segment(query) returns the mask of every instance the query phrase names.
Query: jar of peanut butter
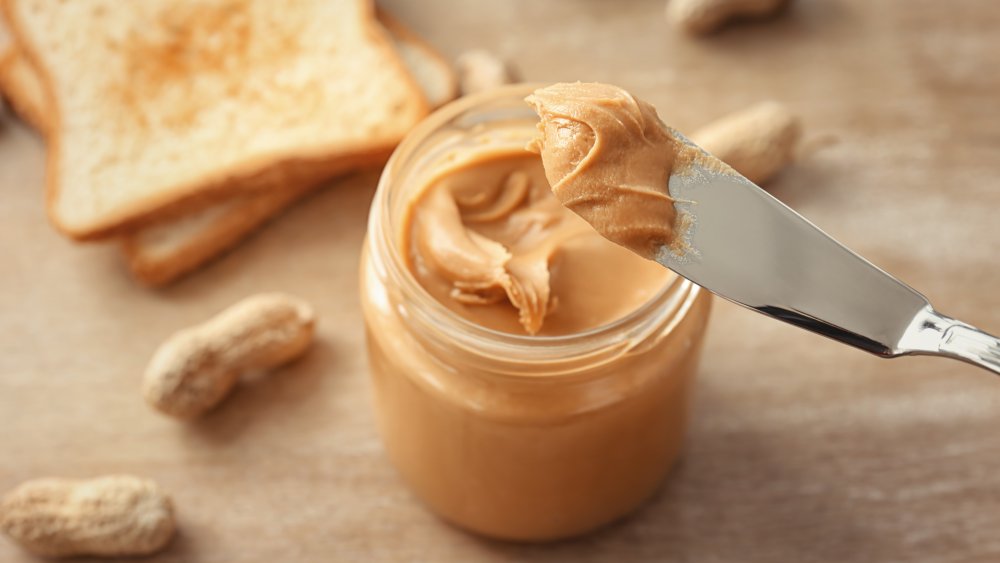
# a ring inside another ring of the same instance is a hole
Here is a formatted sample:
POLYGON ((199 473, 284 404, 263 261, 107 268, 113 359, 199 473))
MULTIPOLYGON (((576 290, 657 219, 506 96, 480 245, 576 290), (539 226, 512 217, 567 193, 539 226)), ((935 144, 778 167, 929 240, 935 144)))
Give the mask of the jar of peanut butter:
POLYGON ((485 535, 510 540, 545 541, 584 533, 631 512, 655 491, 678 456, 685 431, 689 397, 711 305, 708 292, 602 238, 550 196, 538 156, 524 148, 535 134, 537 115, 522 101, 532 88, 515 86, 453 102, 430 117, 404 140, 384 170, 371 210, 360 280, 377 421, 389 457, 416 496, 446 521, 485 535))

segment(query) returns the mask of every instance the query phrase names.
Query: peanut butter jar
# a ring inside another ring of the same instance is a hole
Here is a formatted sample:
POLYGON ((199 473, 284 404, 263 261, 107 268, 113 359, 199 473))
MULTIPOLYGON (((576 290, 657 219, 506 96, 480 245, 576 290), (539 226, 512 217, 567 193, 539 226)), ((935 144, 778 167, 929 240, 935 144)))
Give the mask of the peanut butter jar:
MULTIPOLYGON (((526 146, 535 133, 537 116, 522 100, 533 88, 519 85, 456 101, 430 116, 405 139, 384 169, 372 206, 361 267, 360 285, 377 421, 389 457, 416 496, 446 521, 486 536, 519 541, 546 541, 582 534, 630 513, 656 490, 679 455, 685 431, 692 381, 696 372, 710 308, 710 294, 682 278, 670 276, 645 301, 617 319, 577 333, 535 336, 490 329, 456 313, 424 289, 406 263, 406 211, 428 178, 466 152, 526 146)), ((628 279, 619 280, 625 290, 628 279)))

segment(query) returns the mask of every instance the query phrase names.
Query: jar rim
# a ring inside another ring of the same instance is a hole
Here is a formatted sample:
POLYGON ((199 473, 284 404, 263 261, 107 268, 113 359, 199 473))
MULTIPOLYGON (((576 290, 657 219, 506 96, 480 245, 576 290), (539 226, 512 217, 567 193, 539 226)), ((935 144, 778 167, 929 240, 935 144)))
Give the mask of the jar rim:
MULTIPOLYGON (((638 340, 666 322, 677 324, 703 289, 679 275, 641 305, 628 313, 609 322, 580 332, 561 335, 524 335, 506 332, 482 326, 460 315, 433 297, 419 282, 411 270, 405 264, 404 252, 398 244, 389 196, 393 186, 403 185, 402 171, 428 138, 447 124, 467 113, 486 106, 491 102, 520 100, 544 84, 523 83, 503 86, 493 90, 463 97, 449 103, 432 113, 407 134, 391 156, 381 174, 370 212, 368 226, 368 238, 375 251, 376 269, 391 273, 398 284, 406 302, 416 306, 405 313, 416 321, 431 328, 449 341, 481 354, 509 360, 513 358, 533 362, 563 360, 570 356, 586 355, 617 344, 638 340)), ((525 118, 534 114, 525 103, 525 118)))

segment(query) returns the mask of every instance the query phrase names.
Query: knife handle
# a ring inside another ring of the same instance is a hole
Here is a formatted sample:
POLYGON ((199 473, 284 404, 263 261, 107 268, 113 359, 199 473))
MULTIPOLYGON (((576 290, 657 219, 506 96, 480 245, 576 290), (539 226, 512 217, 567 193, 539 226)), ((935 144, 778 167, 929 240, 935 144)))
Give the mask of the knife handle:
POLYGON ((1000 339, 965 323, 938 313, 928 308, 919 318, 920 322, 917 328, 920 333, 919 344, 911 348, 910 352, 920 354, 940 355, 961 360, 988 370, 1000 375, 1000 339))
POLYGON ((949 327, 942 336, 939 346, 939 350, 942 354, 954 357, 984 368, 1000 375, 1000 339, 964 323, 957 322, 949 327))

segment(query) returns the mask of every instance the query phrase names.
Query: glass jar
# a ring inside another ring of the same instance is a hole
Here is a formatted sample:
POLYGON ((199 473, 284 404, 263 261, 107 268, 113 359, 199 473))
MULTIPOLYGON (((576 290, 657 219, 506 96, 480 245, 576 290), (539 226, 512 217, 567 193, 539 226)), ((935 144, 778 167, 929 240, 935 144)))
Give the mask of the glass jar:
POLYGON ((522 100, 532 89, 520 84, 454 102, 429 117, 405 139, 384 169, 372 206, 361 267, 360 286, 377 420, 388 455, 409 487, 437 514, 457 525, 488 536, 512 540, 543 541, 587 532, 632 511, 654 492, 678 456, 686 426, 689 392, 697 366, 710 307, 710 294, 682 278, 673 278, 656 296, 625 317, 584 333, 543 337, 503 333, 481 327, 457 315, 429 295, 410 272, 403 254, 403 216, 426 177, 461 148, 504 141, 524 146, 534 133, 537 117, 522 100))

